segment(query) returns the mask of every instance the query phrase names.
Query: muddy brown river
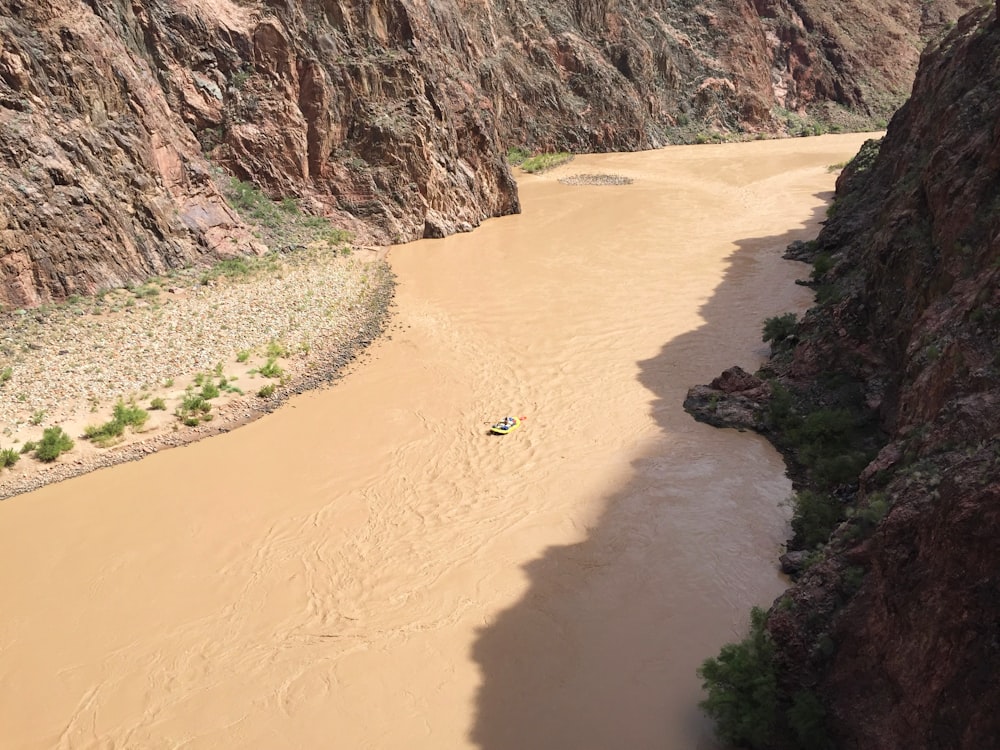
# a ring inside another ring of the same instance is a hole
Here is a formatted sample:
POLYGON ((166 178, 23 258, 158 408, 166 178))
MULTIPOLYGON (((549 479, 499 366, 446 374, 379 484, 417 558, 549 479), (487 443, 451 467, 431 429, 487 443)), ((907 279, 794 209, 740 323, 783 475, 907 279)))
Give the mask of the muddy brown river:
POLYGON ((582 157, 552 173, 521 180, 523 214, 491 221, 471 234, 395 247, 389 256, 400 282, 392 331, 336 386, 296 398, 278 411, 232 433, 0 501, 0 748, 232 748, 572 750, 715 749, 710 725, 699 711, 698 663, 744 632, 751 604, 768 605, 784 586, 775 563, 787 530, 788 483, 778 454, 759 437, 697 424, 681 410, 685 391, 735 363, 752 370, 766 354, 759 336, 764 317, 808 306, 810 291, 794 284, 809 268, 780 258, 789 241, 814 237, 836 178, 827 168, 852 156, 866 136, 847 135, 582 157), (569 186, 559 176, 612 172, 635 180, 628 186, 569 186), (518 432, 491 438, 487 424, 507 414, 527 417, 518 432))

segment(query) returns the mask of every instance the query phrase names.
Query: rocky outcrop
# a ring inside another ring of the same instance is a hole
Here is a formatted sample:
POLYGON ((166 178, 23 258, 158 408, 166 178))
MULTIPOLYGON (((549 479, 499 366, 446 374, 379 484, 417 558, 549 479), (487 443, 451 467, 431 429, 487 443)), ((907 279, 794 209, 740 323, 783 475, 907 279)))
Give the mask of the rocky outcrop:
POLYGON ((683 407, 698 420, 717 427, 733 427, 741 430, 750 429, 764 432, 766 428, 765 411, 771 395, 771 385, 756 376, 748 373, 737 365, 728 369, 706 386, 696 386, 689 391, 683 407))
POLYGON ((913 75, 918 47, 974 0, 739 0, 645 4, 636 0, 490 3, 331 0, 136 2, 0 0, 0 307, 25 306, 113 287, 184 265, 262 249, 223 195, 230 177, 250 183, 272 199, 289 201, 370 243, 396 242, 469 230, 486 218, 519 210, 515 185, 505 158, 507 149, 623 150, 754 133, 806 133, 829 127, 870 128, 902 102, 913 75))
POLYGON ((1000 668, 1000 437, 1000 212, 1000 104, 993 93, 1000 84, 1000 33, 995 8, 975 10, 924 54, 910 101, 894 116, 883 143, 870 142, 841 175, 830 219, 811 249, 821 304, 809 312, 797 330, 798 346, 774 359, 765 372, 792 392, 814 391, 835 380, 861 383, 863 407, 878 419, 883 445, 871 461, 838 489, 839 521, 826 542, 782 561, 799 579, 772 609, 767 623, 782 684, 788 695, 810 690, 825 708, 829 735, 843 748, 992 747, 1000 736, 1000 686, 993 677, 1000 668))

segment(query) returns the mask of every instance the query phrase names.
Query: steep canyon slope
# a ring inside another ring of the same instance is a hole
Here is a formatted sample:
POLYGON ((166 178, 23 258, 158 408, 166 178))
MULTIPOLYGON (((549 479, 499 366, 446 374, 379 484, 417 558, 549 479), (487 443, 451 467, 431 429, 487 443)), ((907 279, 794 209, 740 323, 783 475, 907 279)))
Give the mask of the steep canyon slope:
POLYGON ((233 208, 227 181, 237 179, 370 242, 385 243, 468 230, 486 218, 519 210, 515 184, 505 158, 508 149, 628 150, 732 135, 800 133, 831 127, 860 128, 884 120, 906 96, 922 44, 974 3, 970 0, 742 0, 734 1, 563 0, 553 3, 384 0, 286 0, 277 2, 218 0, 113 0, 109 2, 0 0, 0 308, 12 309, 107 289, 183 266, 266 249, 233 208))
MULTIPOLYGON (((776 735, 797 736, 790 745, 817 747, 816 732, 845 748, 979 748, 996 746, 999 736, 1000 662, 1000 404, 1000 204, 1000 33, 996 8, 973 11, 923 56, 912 96, 892 120, 882 143, 870 142, 842 174, 829 222, 809 248, 820 302, 793 331, 777 336, 773 361, 761 374, 773 380, 728 376, 689 395, 689 407, 702 419, 759 428, 787 453, 800 481, 792 546, 801 549, 785 558, 799 580, 771 609, 766 624, 782 699, 773 720, 776 735)), ((753 714, 762 708, 751 700, 743 708, 753 714)))

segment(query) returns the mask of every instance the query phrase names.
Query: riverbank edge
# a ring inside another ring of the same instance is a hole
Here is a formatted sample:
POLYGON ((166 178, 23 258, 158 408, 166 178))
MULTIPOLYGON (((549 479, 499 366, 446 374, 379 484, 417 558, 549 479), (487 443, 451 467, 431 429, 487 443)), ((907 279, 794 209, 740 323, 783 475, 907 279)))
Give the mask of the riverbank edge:
POLYGON ((60 482, 113 466, 139 460, 163 450, 185 446, 244 426, 278 409, 294 396, 335 384, 365 350, 386 333, 391 319, 395 293, 395 280, 391 272, 380 276, 382 282, 367 298, 361 310, 351 319, 351 325, 358 327, 355 335, 328 348, 318 345, 314 347, 309 368, 288 378, 283 384, 275 386, 272 394, 266 397, 250 394, 238 396, 214 410, 212 421, 144 438, 139 434, 125 443, 110 447, 88 456, 75 456, 68 454, 22 477, 14 478, 0 488, 0 502, 60 482))

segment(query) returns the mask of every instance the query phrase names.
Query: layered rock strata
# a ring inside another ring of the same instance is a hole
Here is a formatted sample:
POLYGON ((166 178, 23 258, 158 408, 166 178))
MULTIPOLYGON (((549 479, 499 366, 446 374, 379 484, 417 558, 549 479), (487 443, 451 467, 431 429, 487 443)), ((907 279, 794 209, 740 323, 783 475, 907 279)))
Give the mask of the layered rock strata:
MULTIPOLYGON (((1000 549, 1000 361, 1000 106, 994 94, 1000 84, 1000 34, 995 9, 982 8, 964 17, 951 33, 924 53, 911 100, 894 116, 883 143, 869 143, 840 177, 830 220, 810 248, 821 301, 797 328, 793 342, 762 372, 772 381, 730 377, 691 393, 692 410, 734 416, 737 424, 774 432, 773 388, 812 394, 833 376, 861 384, 863 407, 878 420, 883 445, 869 464, 840 488, 841 520, 827 542, 787 562, 800 573, 796 584, 774 605, 767 622, 783 687, 789 695, 806 688, 820 698, 838 748, 989 747, 1000 737, 1000 682, 1000 549)), ((776 438, 796 465, 796 448, 779 434, 776 438)))
POLYGON ((637 2, 508 3, 312 0, 273 2, 114 0, 109 2, 0 0, 0 308, 27 306, 106 289, 181 266, 263 249, 218 188, 234 177, 355 233, 360 242, 396 242, 466 230, 488 217, 518 211, 517 191, 505 158, 507 148, 593 150, 634 149, 748 133, 810 132, 826 126, 865 127, 887 116, 902 99, 912 77, 918 47, 972 1, 753 0, 658 3, 637 2))

